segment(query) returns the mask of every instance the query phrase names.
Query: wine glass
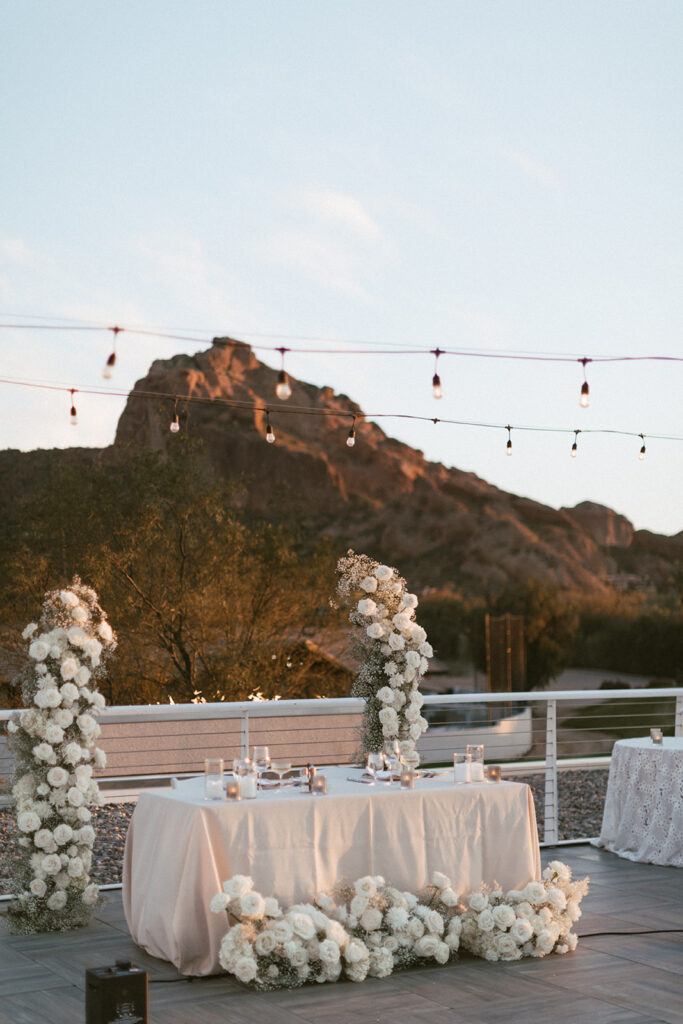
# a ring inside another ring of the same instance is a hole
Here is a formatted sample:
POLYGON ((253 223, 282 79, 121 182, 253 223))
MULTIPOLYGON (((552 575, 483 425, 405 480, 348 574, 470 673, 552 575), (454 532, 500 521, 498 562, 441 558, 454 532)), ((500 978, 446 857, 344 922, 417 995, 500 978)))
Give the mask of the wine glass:
POLYGON ((254 751, 253 760, 259 772, 262 773, 268 770, 271 764, 271 760, 268 746, 255 746, 254 751))
POLYGON ((278 775, 280 782, 280 786, 282 786, 284 773, 285 774, 290 771, 292 767, 292 763, 291 760, 279 759, 270 759, 270 768, 278 775))
POLYGON ((391 778, 399 774, 401 766, 400 759, 400 745, 397 739, 384 741, 384 759, 391 778))
POLYGON ((402 763, 407 767, 415 770, 419 767, 420 761, 420 755, 414 747, 402 754, 401 759, 402 763))
POLYGON ((376 777, 376 773, 384 768, 384 755, 380 752, 370 752, 367 756, 367 772, 374 780, 376 777))

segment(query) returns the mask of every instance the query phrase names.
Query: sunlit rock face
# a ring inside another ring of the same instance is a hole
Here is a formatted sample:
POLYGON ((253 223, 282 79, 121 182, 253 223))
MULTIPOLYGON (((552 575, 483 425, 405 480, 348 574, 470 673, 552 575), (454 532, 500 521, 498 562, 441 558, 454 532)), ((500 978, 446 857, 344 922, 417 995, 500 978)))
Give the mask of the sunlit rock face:
POLYGON ((580 526, 602 547, 615 548, 627 548, 632 544, 634 533, 634 527, 626 517, 602 505, 588 501, 584 501, 573 508, 566 508, 562 510, 575 522, 580 526))

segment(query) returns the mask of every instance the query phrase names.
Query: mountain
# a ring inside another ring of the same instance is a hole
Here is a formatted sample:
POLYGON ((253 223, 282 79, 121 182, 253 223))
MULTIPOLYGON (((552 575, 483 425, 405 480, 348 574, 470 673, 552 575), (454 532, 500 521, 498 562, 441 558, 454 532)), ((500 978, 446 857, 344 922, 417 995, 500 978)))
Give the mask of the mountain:
POLYGON ((670 538, 634 530, 627 518, 592 502, 558 510, 496 488, 475 475, 425 460, 423 453, 387 436, 378 425, 364 421, 359 406, 345 395, 290 378, 292 397, 284 404, 273 395, 278 373, 260 362, 246 344, 222 337, 206 351, 153 362, 146 377, 136 383, 118 424, 115 445, 135 444, 163 450, 177 439, 168 429, 175 410, 173 400, 142 397, 157 393, 177 395, 181 429, 203 440, 216 473, 243 481, 248 505, 258 514, 279 514, 287 507, 304 517, 310 536, 330 535, 343 551, 348 545, 398 565, 416 587, 453 585, 480 590, 531 576, 564 587, 600 591, 610 583, 638 583, 665 577, 672 559, 683 558, 683 534, 670 538), (276 442, 265 443, 267 404, 276 442), (355 418, 356 445, 350 449, 345 442, 355 418), (189 396, 202 402, 183 402, 189 396), (221 398, 237 405, 220 404, 221 398))

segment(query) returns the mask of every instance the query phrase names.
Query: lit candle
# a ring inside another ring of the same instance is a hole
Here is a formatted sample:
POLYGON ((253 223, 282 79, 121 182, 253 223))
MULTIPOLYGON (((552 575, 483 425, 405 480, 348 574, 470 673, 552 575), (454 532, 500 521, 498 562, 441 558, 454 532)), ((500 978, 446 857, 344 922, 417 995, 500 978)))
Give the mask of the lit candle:
POLYGON ((324 775, 317 774, 312 778, 311 790, 314 795, 323 795, 327 793, 327 777, 324 775))
POLYGON ((239 780, 229 780, 226 785, 226 796, 228 800, 240 800, 241 796, 240 790, 241 788, 239 780))
POLYGON ((653 744, 662 744, 663 738, 662 730, 657 728, 650 729, 650 734, 653 744))
POLYGON ((400 777, 400 788, 410 790, 414 789, 415 783, 415 778, 416 774, 414 769, 410 767, 404 767, 401 772, 400 777))
POLYGON ((497 765, 489 765, 486 769, 486 773, 488 781, 498 783, 501 781, 501 767, 497 765))

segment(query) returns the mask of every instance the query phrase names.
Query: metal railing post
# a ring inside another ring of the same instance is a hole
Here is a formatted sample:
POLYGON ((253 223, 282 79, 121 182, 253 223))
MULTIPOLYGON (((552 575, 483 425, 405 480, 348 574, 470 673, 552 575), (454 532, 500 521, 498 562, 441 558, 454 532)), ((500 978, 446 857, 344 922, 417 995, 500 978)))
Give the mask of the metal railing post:
POLYGON ((558 796, 557 773, 557 759, 556 700, 550 698, 547 703, 545 764, 544 839, 545 843, 551 844, 558 841, 558 796))
POLYGON ((683 696, 680 695, 676 697, 675 716, 675 723, 674 734, 678 737, 683 736, 683 696))
POLYGON ((244 760, 249 757, 249 713, 247 709, 241 711, 241 725, 240 736, 241 756, 244 760))

